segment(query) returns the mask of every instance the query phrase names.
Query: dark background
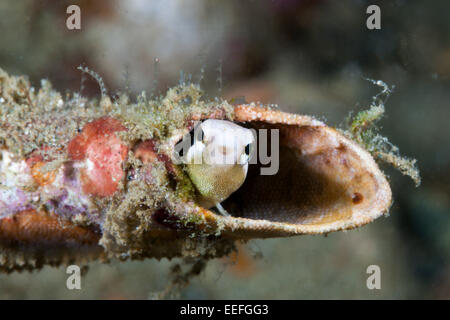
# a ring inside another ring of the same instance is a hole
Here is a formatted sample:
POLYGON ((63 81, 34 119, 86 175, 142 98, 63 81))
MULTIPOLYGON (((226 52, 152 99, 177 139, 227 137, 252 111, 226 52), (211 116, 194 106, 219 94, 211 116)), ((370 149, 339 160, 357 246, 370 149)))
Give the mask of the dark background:
MULTIPOLYGON (((42 78, 48 78, 59 91, 80 91, 87 96, 99 96, 99 90, 94 80, 86 79, 81 88, 81 73, 75 68, 82 64, 101 74, 110 93, 127 90, 133 95, 142 91, 163 93, 168 87, 178 83, 180 72, 200 83, 211 97, 219 95, 229 98, 243 97, 247 100, 279 104, 281 109, 315 116, 334 126, 339 126, 351 111, 366 109, 379 89, 364 78, 381 80, 396 88, 386 104, 386 117, 381 123, 383 135, 400 148, 401 154, 418 159, 423 184, 416 189, 411 180, 386 166, 382 167, 390 179, 394 196, 394 203, 389 216, 357 230, 321 236, 304 236, 287 239, 256 240, 240 246, 239 254, 229 258, 212 261, 204 273, 181 292, 181 298, 307 298, 450 298, 450 128, 448 121, 450 114, 450 2, 446 0, 422 1, 321 1, 317 0, 235 1, 102 1, 21 1, 5 0, 0 2, 0 67, 12 74, 26 74, 37 88, 42 78), (366 286, 366 268, 373 264, 381 266, 382 290, 368 290, 366 286), (82 30, 68 30, 66 9, 71 3, 81 7, 82 30), (372 3, 381 7, 381 30, 368 30, 366 9, 372 3)), ((148 298, 167 285, 169 269, 174 262, 149 260, 142 262, 113 263, 106 265, 93 263, 82 281, 82 291, 68 291, 65 285, 65 268, 45 268, 40 272, 0 275, 0 298, 148 298)))

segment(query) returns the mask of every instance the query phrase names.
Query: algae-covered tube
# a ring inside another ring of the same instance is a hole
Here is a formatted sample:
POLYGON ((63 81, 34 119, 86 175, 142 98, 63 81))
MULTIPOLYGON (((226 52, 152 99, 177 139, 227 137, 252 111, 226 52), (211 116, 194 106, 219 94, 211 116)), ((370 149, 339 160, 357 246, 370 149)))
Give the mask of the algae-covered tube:
POLYGON ((77 94, 63 96, 52 89, 49 81, 42 81, 40 89, 34 89, 24 77, 13 77, 0 70, 0 130, 1 148, 0 171, 0 265, 3 270, 33 269, 43 265, 112 258, 215 257, 230 253, 236 240, 326 233, 359 227, 370 222, 386 213, 391 203, 390 186, 371 155, 362 147, 336 130, 309 116, 286 113, 274 107, 252 104, 232 105, 221 99, 207 101, 196 84, 186 84, 169 89, 165 96, 149 99, 142 93, 134 103, 123 93, 113 100, 106 95, 100 100, 89 100, 77 94), (194 137, 191 152, 205 152, 214 139, 214 148, 218 146, 218 125, 224 133, 240 137, 235 163, 206 167, 195 167, 179 160, 178 144, 193 131, 197 123, 204 124, 201 138, 194 137), (276 174, 261 174, 262 164, 249 162, 249 144, 253 143, 252 137, 230 123, 253 132, 263 129, 278 132, 277 148, 279 165, 276 174), (205 123, 211 119, 225 121, 205 123))

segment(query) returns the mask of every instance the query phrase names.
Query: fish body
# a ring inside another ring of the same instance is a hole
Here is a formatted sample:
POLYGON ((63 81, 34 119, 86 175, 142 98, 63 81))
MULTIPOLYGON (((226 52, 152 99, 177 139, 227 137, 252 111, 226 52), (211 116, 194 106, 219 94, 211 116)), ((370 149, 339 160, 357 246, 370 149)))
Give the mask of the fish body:
POLYGON ((187 152, 186 161, 186 165, 189 176, 199 192, 199 204, 208 209, 220 203, 226 199, 234 192, 241 187, 244 182, 247 175, 248 165, 250 158, 250 148, 253 148, 254 138, 251 131, 230 121, 211 119, 203 121, 196 129, 200 132, 200 138, 194 138, 194 142, 187 152))

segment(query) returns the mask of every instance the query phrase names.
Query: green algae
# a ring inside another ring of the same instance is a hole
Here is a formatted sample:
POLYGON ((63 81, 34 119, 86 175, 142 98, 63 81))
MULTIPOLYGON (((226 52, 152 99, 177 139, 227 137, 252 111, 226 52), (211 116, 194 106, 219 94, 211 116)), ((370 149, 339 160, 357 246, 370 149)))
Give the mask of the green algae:
MULTIPOLYGON (((52 170, 67 159, 67 144, 81 131, 85 124, 100 117, 109 116, 120 120, 127 130, 116 134, 130 147, 127 159, 123 165, 125 172, 150 170, 151 182, 127 181, 126 174, 119 186, 119 190, 112 198, 92 198, 92 205, 103 212, 102 237, 100 241, 108 256, 122 259, 131 258, 137 259, 145 257, 211 257, 228 253, 234 248, 233 241, 210 238, 211 234, 207 228, 199 231, 197 227, 206 225, 205 217, 197 212, 185 212, 185 204, 195 202, 195 188, 182 168, 174 166, 173 177, 169 177, 164 163, 157 159, 149 168, 133 155, 133 147, 142 140, 155 139, 158 154, 167 152, 160 147, 174 142, 169 140, 176 132, 185 130, 190 119, 194 117, 198 119, 219 112, 231 120, 233 116, 233 108, 224 100, 217 99, 213 100, 207 99, 199 86, 191 83, 183 83, 168 90, 165 95, 147 97, 145 92, 141 93, 134 102, 126 93, 120 93, 113 99, 109 96, 101 78, 86 67, 81 70, 92 76, 98 81, 101 93, 101 99, 88 99, 77 93, 71 93, 63 96, 52 88, 51 83, 46 80, 41 81, 41 87, 37 90, 31 85, 26 77, 10 76, 0 68, 0 138, 6 148, 20 158, 26 158, 32 152, 39 152, 48 162, 45 170, 52 170), (176 237, 164 240, 149 236, 149 231, 154 227, 153 214, 159 209, 165 209, 175 220, 177 225, 195 237, 176 237), (175 186, 170 182, 175 179, 175 186)), ((85 226, 92 223, 76 214, 71 222, 85 226)), ((213 235, 218 230, 212 228, 213 235)), ((44 203, 40 208, 45 209, 44 203)))
POLYGON ((376 81, 367 79, 376 85, 381 87, 383 90, 373 97, 372 103, 368 110, 361 111, 352 118, 347 119, 347 127, 342 133, 356 142, 372 154, 375 159, 389 164, 400 171, 403 175, 407 175, 415 182, 416 186, 420 186, 421 180, 419 170, 417 167, 417 160, 400 155, 399 148, 394 145, 385 137, 379 134, 379 128, 376 124, 383 118, 385 111, 385 103, 392 92, 393 88, 389 88, 387 84, 381 81, 376 81))
POLYGON ((104 116, 118 117, 129 130, 120 136, 127 142, 156 138, 163 142, 170 138, 175 130, 184 128, 188 119, 194 115, 199 117, 208 115, 221 109, 231 120, 232 114, 232 107, 224 100, 208 100, 198 85, 190 83, 182 84, 169 89, 164 96, 156 96, 148 99, 144 91, 133 103, 127 94, 121 92, 114 101, 108 96, 102 82, 100 84, 102 99, 88 99, 77 93, 68 94, 64 97, 58 92, 52 89, 51 83, 47 80, 41 80, 41 87, 37 91, 31 85, 26 77, 10 76, 0 68, 0 137, 8 149, 17 155, 23 157, 35 150, 47 146, 57 149, 65 149, 68 143, 83 127, 86 123, 96 118, 104 116))

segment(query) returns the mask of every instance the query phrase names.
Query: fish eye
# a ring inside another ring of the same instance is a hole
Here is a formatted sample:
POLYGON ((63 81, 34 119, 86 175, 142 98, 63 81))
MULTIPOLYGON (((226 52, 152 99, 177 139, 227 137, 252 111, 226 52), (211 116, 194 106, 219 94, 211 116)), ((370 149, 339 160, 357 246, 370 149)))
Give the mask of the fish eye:
POLYGON ((245 153, 248 157, 250 154, 250 144, 247 144, 245 147, 245 153))
POLYGON ((186 150, 193 146, 196 140, 194 135, 196 130, 195 128, 191 130, 190 131, 190 132, 176 145, 176 149, 180 149, 179 150, 175 152, 177 153, 179 157, 183 157, 185 155, 184 152, 186 148, 186 150), (187 147, 187 143, 189 143, 189 147, 187 147), (187 142, 186 139, 189 139, 187 142))
POLYGON ((189 132, 191 140, 191 146, 197 141, 202 142, 204 139, 204 132, 201 126, 202 121, 200 124, 198 124, 189 132))
POLYGON ((189 132, 190 140, 189 139, 190 143, 190 147, 191 146, 194 144, 195 140, 195 136, 194 136, 196 128, 195 130, 195 128, 193 129, 189 132))
POLYGON ((204 140, 204 132, 201 128, 197 129, 200 131, 197 135, 197 141, 201 141, 200 142, 204 140))
POLYGON ((183 157, 184 155, 184 148, 181 148, 178 152, 179 157, 183 157))

